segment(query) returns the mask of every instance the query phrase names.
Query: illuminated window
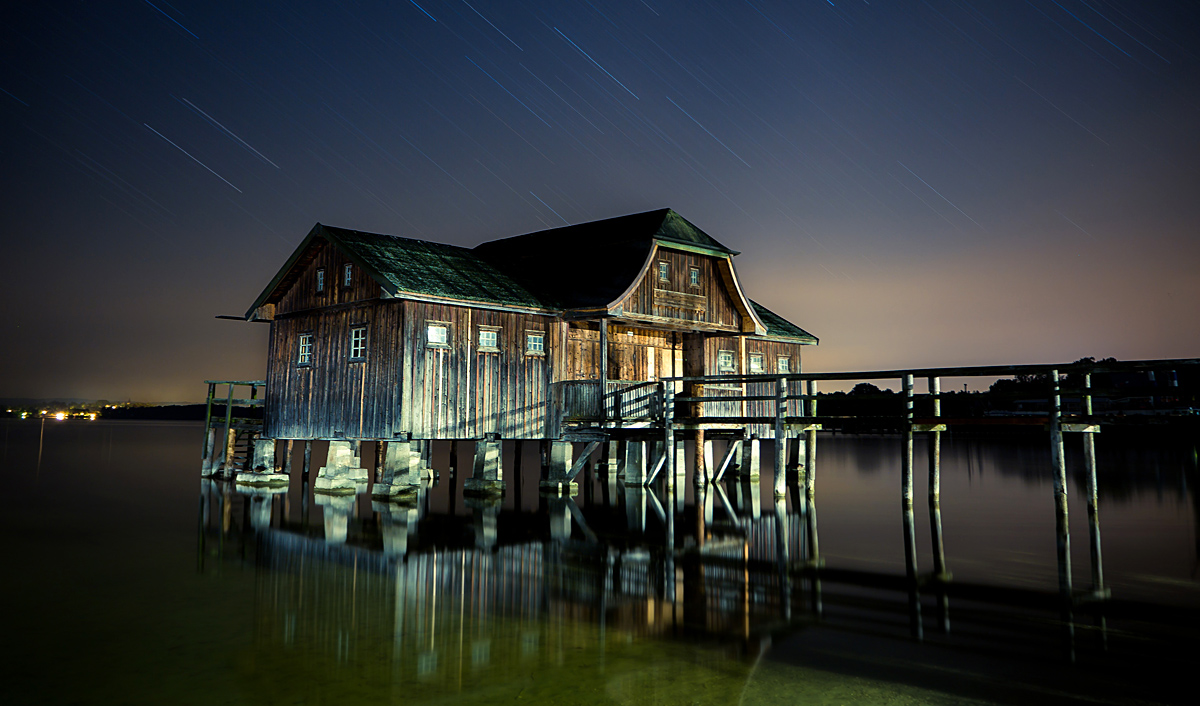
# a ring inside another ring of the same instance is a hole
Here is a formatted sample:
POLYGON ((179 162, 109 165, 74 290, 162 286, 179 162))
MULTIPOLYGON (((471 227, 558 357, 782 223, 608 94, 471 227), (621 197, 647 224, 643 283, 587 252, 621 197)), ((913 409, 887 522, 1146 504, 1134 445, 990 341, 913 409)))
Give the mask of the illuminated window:
POLYGON ((780 356, 777 361, 778 369, 777 367, 779 373, 790 373, 790 358, 785 356, 780 356))
POLYGON ((343 286, 351 286, 353 279, 353 270, 351 264, 345 264, 343 271, 343 286))
POLYGON ((763 356, 760 354, 750 354, 749 359, 749 373, 762 373, 764 369, 763 366, 763 356))
POLYGON ((700 279, 700 269, 692 266, 689 270, 689 284, 693 287, 700 287, 701 284, 700 279))
POLYGON ((367 343, 367 331, 366 327, 355 327, 350 330, 350 360, 361 360, 365 358, 367 343))
POLYGON ((322 267, 316 270, 316 292, 323 292, 325 288, 325 271, 322 267))
POLYGON ((658 280, 664 282, 669 281, 669 263, 665 261, 658 261, 658 280))
POLYGON ((427 341, 430 346, 448 346, 448 325, 440 323, 431 323, 427 325, 427 341))
POLYGON ((313 345, 313 334, 309 333, 299 334, 298 343, 297 364, 301 366, 306 366, 311 364, 312 351, 313 345))
POLYGON ((494 329, 480 329, 478 345, 480 350, 498 350, 498 330, 494 329))
POLYGON ((720 350, 718 353, 718 372, 735 372, 736 370, 734 352, 730 350, 720 350))
POLYGON ((529 353, 539 354, 544 353, 544 333, 538 332, 527 332, 526 337, 526 352, 529 353))

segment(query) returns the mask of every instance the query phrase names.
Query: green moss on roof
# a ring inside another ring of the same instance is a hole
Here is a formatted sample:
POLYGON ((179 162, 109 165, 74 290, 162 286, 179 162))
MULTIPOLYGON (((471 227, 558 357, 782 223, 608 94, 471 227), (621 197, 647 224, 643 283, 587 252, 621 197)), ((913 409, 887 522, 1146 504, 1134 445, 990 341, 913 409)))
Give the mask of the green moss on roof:
POLYGON ((516 282, 470 250, 457 246, 325 226, 325 235, 332 241, 341 245, 351 257, 357 259, 389 284, 393 293, 407 293, 526 307, 543 308, 545 304, 516 282))
POLYGON ((794 340, 801 343, 809 343, 816 344, 819 340, 811 334, 781 317, 755 301, 751 300, 750 302, 759 318, 767 328, 766 337, 794 340))

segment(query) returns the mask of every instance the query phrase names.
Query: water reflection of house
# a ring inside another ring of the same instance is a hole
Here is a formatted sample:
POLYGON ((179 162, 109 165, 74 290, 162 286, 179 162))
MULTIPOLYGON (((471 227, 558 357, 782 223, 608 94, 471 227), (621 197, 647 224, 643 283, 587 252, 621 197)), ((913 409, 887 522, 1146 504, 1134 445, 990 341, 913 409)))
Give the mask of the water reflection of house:
POLYGON ((668 208, 488 242, 471 248, 316 225, 247 312, 247 319, 271 322, 264 437, 284 439, 341 438, 356 439, 471 439, 494 433, 501 438, 553 438, 563 407, 599 414, 604 393, 668 376, 799 371, 801 347, 818 339, 747 298, 731 261, 735 253, 668 208))

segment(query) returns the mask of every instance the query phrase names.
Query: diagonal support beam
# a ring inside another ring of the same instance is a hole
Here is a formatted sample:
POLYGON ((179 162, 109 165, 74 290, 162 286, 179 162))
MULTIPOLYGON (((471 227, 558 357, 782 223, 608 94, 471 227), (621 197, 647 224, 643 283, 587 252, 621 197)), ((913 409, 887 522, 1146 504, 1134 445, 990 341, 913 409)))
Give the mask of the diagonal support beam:
POLYGON ((655 479, 664 466, 667 459, 667 453, 665 448, 663 452, 658 458, 643 484, 644 487, 649 487, 655 479))
POLYGON ((712 482, 714 484, 720 481, 723 475, 742 446, 742 440, 734 440, 729 445, 726 453, 716 472, 713 477, 712 482))
POLYGON ((572 465, 566 476, 566 482, 574 481, 575 477, 581 472, 586 462, 590 457, 600 446, 601 442, 597 441, 593 441, 588 443, 579 457, 572 465))

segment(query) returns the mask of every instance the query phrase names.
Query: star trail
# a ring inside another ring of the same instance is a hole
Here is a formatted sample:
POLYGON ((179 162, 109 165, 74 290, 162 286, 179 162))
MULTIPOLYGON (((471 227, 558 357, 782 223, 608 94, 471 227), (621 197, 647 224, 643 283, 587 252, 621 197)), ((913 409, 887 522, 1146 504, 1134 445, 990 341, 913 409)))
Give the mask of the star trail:
POLYGON ((8 254, 0 334, 0 396, 191 400, 201 394, 201 379, 261 376, 267 327, 213 319, 244 310, 315 222, 465 245, 560 225, 669 206, 737 251, 739 276, 750 295, 822 338, 804 364, 814 370, 1061 361, 1087 356, 1129 358, 1188 357, 1200 353, 1195 301, 1200 301, 1200 8, 1195 3, 1100 0, 751 1, 455 0, 255 3, 195 2, 68 3, 49 0, 3 9, 0 90, 8 254))

